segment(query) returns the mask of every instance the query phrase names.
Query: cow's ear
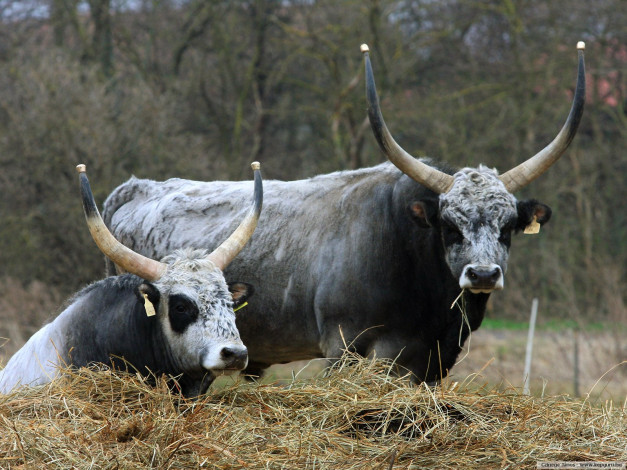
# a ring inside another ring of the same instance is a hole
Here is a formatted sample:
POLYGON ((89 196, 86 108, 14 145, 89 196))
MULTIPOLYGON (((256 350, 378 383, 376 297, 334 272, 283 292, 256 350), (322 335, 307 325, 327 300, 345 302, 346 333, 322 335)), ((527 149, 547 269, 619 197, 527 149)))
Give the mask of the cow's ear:
POLYGON ((146 282, 144 282, 138 286, 136 293, 141 303, 143 303, 147 316, 153 316, 158 310, 159 303, 160 299, 160 294, 157 288, 153 284, 146 282))
POLYGON ((248 283, 238 282, 233 282, 228 284, 229 290, 231 292, 234 305, 235 308, 241 305, 249 298, 254 294, 254 287, 248 283))
POLYGON ((517 204, 518 218, 516 227, 516 231, 524 230, 537 225, 538 227, 546 223, 550 220, 552 212, 550 207, 537 201, 538 200, 532 199, 530 200, 518 201, 517 204))
POLYGON ((424 199, 422 200, 414 201, 409 206, 409 212, 412 219, 420 226, 426 228, 432 227, 437 224, 437 220, 439 208, 438 199, 424 199))

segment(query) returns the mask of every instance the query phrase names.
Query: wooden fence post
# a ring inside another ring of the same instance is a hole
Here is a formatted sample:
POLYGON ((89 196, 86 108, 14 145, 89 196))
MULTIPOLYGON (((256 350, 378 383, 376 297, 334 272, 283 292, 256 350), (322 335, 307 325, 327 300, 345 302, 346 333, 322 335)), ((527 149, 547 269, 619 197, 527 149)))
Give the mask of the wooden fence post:
POLYGON ((526 349, 525 362, 523 381, 523 394, 529 394, 529 387, 530 371, 532 354, 534 333, 538 307, 538 299, 534 298, 532 302, 531 313, 526 349))
POLYGON ((577 324, 573 331, 573 339, 574 343, 573 354, 573 369, 574 367, 573 376, 573 388, 575 398, 580 396, 579 389, 579 368, 579 328, 577 324))

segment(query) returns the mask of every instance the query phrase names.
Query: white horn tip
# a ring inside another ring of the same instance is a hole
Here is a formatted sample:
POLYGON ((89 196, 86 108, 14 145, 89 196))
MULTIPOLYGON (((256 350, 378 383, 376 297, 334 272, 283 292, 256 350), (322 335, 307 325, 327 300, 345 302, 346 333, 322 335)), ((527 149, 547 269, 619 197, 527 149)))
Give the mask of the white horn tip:
POLYGON ((260 163, 256 161, 255 161, 251 163, 251 167, 253 171, 261 169, 260 168, 260 163))
POLYGON ((577 44, 577 49, 580 50, 585 50, 585 42, 583 41, 579 41, 577 44))
POLYGON ((80 164, 76 166, 76 169, 78 173, 85 173, 86 171, 86 165, 82 164, 80 164))
POLYGON ((360 49, 362 53, 366 53, 369 52, 369 46, 365 43, 360 46, 360 49))

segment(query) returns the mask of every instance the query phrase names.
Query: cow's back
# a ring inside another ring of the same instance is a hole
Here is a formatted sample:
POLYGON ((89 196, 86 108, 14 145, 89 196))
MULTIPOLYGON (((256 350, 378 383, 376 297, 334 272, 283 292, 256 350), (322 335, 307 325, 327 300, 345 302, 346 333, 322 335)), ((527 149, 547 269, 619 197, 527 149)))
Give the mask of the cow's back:
MULTIPOLYGON (((231 233, 248 210, 252 183, 248 181, 240 182, 202 182, 175 178, 160 182, 133 177, 114 190, 104 203, 103 218, 114 234, 123 243, 148 257, 159 259, 178 248, 200 248, 212 250, 231 233)), ((234 264, 248 264, 255 258, 271 256, 274 263, 295 261, 290 259, 291 253, 320 252, 319 246, 311 250, 311 242, 318 244, 343 234, 346 227, 359 221, 354 213, 358 209, 355 202, 369 195, 375 184, 381 185, 381 176, 388 182, 398 178, 399 172, 389 164, 351 172, 338 172, 309 179, 288 182, 264 179, 264 208, 253 236, 234 264)))

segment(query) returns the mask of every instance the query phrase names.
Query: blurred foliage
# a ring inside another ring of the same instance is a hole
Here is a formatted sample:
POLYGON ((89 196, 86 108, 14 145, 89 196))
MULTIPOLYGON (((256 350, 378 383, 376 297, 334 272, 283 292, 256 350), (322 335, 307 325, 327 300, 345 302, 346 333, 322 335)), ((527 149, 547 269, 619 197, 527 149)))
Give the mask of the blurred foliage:
POLYGON ((576 73, 576 41, 587 41, 588 99, 580 130, 566 155, 550 171, 516 196, 537 198, 553 207, 554 217, 538 237, 517 236, 513 244, 506 290, 493 296, 489 316, 525 317, 532 298, 538 296, 545 315, 626 322, 627 261, 626 158, 624 147, 627 130, 627 10, 622 0, 556 0, 330 1, 89 0, 0 1, 0 278, 10 277, 26 285, 37 280, 66 294, 103 275, 103 261, 83 222, 74 166, 86 163, 97 201, 101 203, 112 189, 132 175, 157 179, 180 177, 204 180, 249 178, 248 162, 262 160, 265 178, 296 179, 330 171, 367 166, 383 161, 367 124, 360 43, 368 42, 387 123, 398 142, 416 156, 428 155, 462 167, 484 163, 504 171, 538 151, 554 137, 567 116, 576 73))

